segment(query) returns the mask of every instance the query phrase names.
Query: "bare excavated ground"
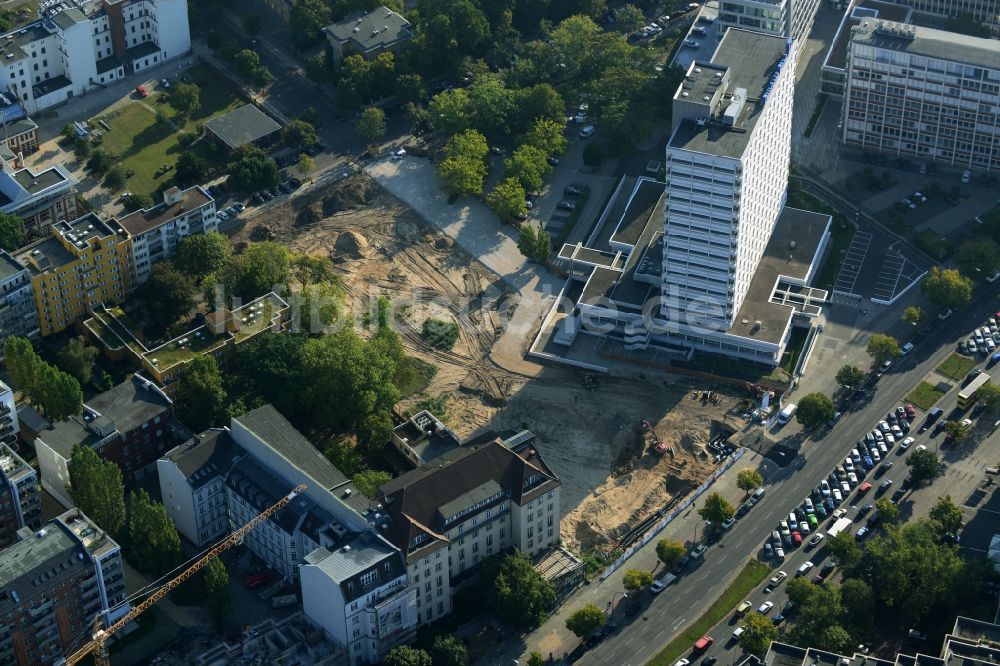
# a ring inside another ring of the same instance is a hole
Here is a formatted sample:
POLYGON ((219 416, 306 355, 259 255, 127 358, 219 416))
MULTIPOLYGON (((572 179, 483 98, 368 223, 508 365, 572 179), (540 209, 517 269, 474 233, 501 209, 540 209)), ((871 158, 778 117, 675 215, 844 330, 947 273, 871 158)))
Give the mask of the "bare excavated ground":
POLYGON ((518 296, 499 283, 495 275, 367 176, 357 174, 318 191, 305 193, 253 217, 232 235, 234 243, 272 239, 296 252, 329 258, 345 285, 357 323, 362 324, 378 295, 392 300, 396 327, 409 353, 435 365, 439 369, 424 392, 401 401, 403 411, 428 398, 435 400, 445 422, 462 437, 490 428, 499 431, 529 429, 539 437, 541 455, 562 481, 562 540, 569 548, 584 550, 609 544, 644 518, 702 483, 715 466, 704 447, 737 402, 735 398, 723 397, 719 405, 691 399, 692 380, 685 378, 648 377, 638 369, 628 377, 601 377, 597 390, 585 390, 580 373, 564 368, 547 368, 531 379, 496 367, 488 353, 517 305, 518 296), (423 321, 428 317, 457 323, 460 336, 451 351, 436 350, 419 337, 423 321), (673 456, 652 453, 640 430, 643 419, 649 419, 660 438, 673 448, 673 456))

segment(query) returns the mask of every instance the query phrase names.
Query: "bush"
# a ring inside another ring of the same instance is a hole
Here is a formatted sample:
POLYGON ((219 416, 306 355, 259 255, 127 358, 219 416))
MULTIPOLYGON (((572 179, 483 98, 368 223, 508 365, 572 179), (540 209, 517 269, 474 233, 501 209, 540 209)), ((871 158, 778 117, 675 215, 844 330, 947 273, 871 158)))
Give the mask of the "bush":
POLYGON ((453 322, 448 322, 432 318, 429 318, 424 321, 421 333, 421 337, 430 344, 437 349, 450 350, 458 339, 459 331, 458 325, 453 322))

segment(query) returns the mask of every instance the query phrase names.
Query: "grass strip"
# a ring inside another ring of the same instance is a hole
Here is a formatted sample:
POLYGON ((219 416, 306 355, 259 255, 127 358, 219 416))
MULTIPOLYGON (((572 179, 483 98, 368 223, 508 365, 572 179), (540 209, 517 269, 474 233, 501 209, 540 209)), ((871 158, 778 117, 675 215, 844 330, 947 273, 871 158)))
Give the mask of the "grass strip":
POLYGON ((907 396, 906 401, 911 403, 918 408, 926 412, 945 394, 945 391, 927 382, 922 382, 907 396))
POLYGON ((767 565, 755 560, 748 560, 743 569, 701 617, 691 624, 668 644, 654 657, 648 662, 648 666, 671 666, 677 659, 690 650, 694 642, 734 611, 735 607, 756 587, 767 577, 771 570, 767 565))
POLYGON ((956 353, 952 353, 949 357, 944 360, 936 369, 937 373, 954 380, 958 380, 966 376, 976 365, 976 360, 972 358, 956 353))

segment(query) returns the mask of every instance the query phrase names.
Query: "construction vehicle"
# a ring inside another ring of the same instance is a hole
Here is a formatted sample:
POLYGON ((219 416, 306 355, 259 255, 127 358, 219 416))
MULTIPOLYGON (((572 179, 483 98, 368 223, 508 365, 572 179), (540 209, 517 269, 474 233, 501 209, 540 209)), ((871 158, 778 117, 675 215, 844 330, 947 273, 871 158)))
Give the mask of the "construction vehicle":
POLYGON ((102 620, 99 614, 95 621, 95 631, 90 642, 75 651, 59 662, 60 666, 74 666, 88 655, 93 654, 95 666, 111 666, 106 642, 125 626, 148 609, 226 550, 242 541, 243 537, 285 506, 307 488, 303 483, 293 489, 289 494, 259 514, 244 526, 234 531, 211 548, 192 564, 174 578, 157 589, 147 598, 135 606, 130 611, 106 628, 101 627, 102 620))
POLYGON ((651 423, 647 420, 643 420, 642 425, 645 431, 645 437, 651 444, 653 449, 657 454, 662 455, 669 451, 669 447, 663 443, 655 432, 651 423))

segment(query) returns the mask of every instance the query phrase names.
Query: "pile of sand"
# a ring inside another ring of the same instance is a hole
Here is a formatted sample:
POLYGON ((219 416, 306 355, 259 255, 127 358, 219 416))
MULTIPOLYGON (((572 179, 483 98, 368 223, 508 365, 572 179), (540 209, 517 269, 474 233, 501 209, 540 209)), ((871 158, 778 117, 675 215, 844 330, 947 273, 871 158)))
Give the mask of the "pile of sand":
POLYGON ((335 252, 337 255, 346 256, 356 259, 364 258, 367 254, 369 249, 369 244, 365 237, 360 233, 352 230, 346 230, 338 235, 335 245, 335 252))

